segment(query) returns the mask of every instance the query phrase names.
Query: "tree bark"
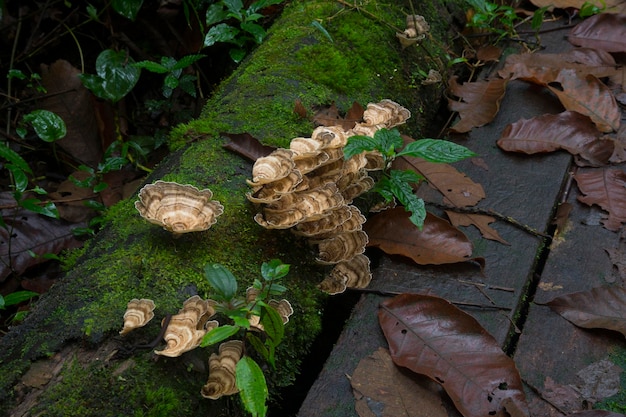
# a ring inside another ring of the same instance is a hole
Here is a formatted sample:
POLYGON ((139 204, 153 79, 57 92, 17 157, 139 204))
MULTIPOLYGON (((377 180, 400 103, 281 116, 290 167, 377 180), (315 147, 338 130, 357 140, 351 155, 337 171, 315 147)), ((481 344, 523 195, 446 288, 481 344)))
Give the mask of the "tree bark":
POLYGON ((260 274, 260 263, 277 257, 292 267, 284 283, 295 313, 286 327, 286 337, 278 355, 277 371, 267 372, 271 391, 292 383, 304 353, 320 330, 320 310, 325 296, 315 288, 327 271, 314 262, 315 254, 305 242, 284 231, 264 230, 252 220, 256 210, 245 198, 251 163, 223 149, 223 133, 249 133, 269 145, 287 146, 291 138, 310 135, 314 124, 292 112, 297 99, 307 108, 334 103, 345 112, 355 100, 364 105, 387 97, 400 103, 414 113, 404 132, 420 136, 438 109, 443 85, 419 86, 417 71, 446 70, 443 60, 454 3, 437 2, 419 5, 432 30, 422 45, 402 50, 396 38, 396 29, 405 29, 405 15, 411 13, 410 1, 388 2, 373 0, 357 8, 344 1, 312 0, 290 2, 269 32, 269 36, 219 88, 199 119, 175 129, 170 139, 172 152, 147 181, 163 179, 210 189, 226 209, 209 231, 174 239, 170 233, 139 218, 132 199, 110 208, 107 227, 82 250, 68 257, 68 274, 38 301, 26 320, 0 339, 0 411, 3 415, 92 416, 139 415, 144 416, 241 415, 238 399, 210 400, 200 397, 200 389, 207 379, 207 359, 211 349, 197 349, 178 358, 154 358, 153 349, 131 349, 147 344, 159 334, 161 318, 179 310, 184 300, 195 293, 205 297, 212 292, 202 272, 206 264, 220 263, 228 267, 239 280, 240 293, 260 274), (152 298, 157 306, 154 321, 124 337, 119 335, 127 302, 133 298, 152 298))

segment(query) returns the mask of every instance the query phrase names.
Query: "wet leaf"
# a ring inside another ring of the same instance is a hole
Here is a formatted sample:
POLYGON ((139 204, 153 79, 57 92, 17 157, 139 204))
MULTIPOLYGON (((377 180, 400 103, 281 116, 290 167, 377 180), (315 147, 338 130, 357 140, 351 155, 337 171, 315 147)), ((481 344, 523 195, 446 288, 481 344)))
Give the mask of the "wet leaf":
POLYGON ((572 29, 568 36, 569 42, 577 46, 586 47, 603 50, 609 52, 622 52, 626 51, 626 16, 612 13, 603 13, 589 17, 572 29))
POLYGON ((592 404, 617 394, 620 390, 621 386, 620 381, 620 376, 622 369, 614 363, 608 360, 604 359, 593 363, 581 370, 575 374, 582 380, 582 384, 576 384, 576 388, 586 402, 592 404))
POLYGON ((230 139, 223 147, 240 155, 253 162, 260 157, 268 156, 275 148, 271 146, 264 145, 256 138, 248 133, 234 134, 236 133, 220 133, 221 136, 227 137, 230 139))
POLYGON ((350 380, 356 402, 355 407, 360 417, 411 417, 416 416, 447 417, 448 413, 443 406, 440 395, 423 381, 403 371, 394 364, 387 349, 380 348, 371 355, 365 358, 361 359, 350 380))
POLYGON ((458 229, 454 227, 448 222, 430 213, 427 213, 422 230, 418 229, 409 219, 410 215, 403 207, 396 207, 374 215, 365 223, 364 228, 369 238, 368 246, 377 247, 386 253, 400 255, 407 257, 420 265, 435 264, 444 264, 468 261, 472 253, 472 245, 470 240, 458 229))
POLYGON ((551 152, 561 149, 573 154, 580 156, 595 166, 607 164, 614 148, 614 144, 610 141, 600 139, 600 135, 596 128, 589 118, 577 112, 566 111, 556 115, 548 114, 528 119, 523 119, 507 126, 503 131, 497 142, 498 146, 505 151, 520 152, 528 154, 551 152))
POLYGON ((267 412, 268 389, 263 372, 257 363, 249 356, 245 356, 237 362, 236 369, 236 379, 237 387, 240 391, 240 396, 246 410, 254 417, 264 417, 267 412))
POLYGON ((125 17, 129 19, 134 21, 143 3, 143 0, 112 0, 111 5, 116 12, 125 17))
POLYGON ((480 233, 484 238, 496 241, 509 246, 510 244, 499 235, 498 231, 488 225, 496 220, 494 217, 486 215, 478 214, 458 213, 447 209, 446 213, 450 221, 453 226, 474 226, 479 229, 480 233))
POLYGON ((605 132, 617 131, 620 125, 621 113, 614 96, 608 88, 596 77, 590 74, 582 76, 572 69, 562 69, 559 73, 554 81, 547 86, 556 95, 567 110, 575 111, 588 116, 595 124, 600 131, 605 132))
POLYGON ((84 85, 97 96, 103 99, 117 102, 132 90, 139 78, 140 74, 140 69, 133 66, 134 60, 125 52, 108 49, 101 52, 96 59, 96 67, 97 75, 87 74, 81 74, 80 77, 84 85))
POLYGON ((621 228, 621 224, 626 222, 626 172, 618 169, 607 169, 591 170, 577 173, 573 176, 583 196, 579 196, 578 200, 589 205, 597 205, 608 212, 608 216, 601 221, 604 227, 613 231, 617 231, 621 228))
POLYGON ((507 416, 502 403, 507 398, 514 403, 518 414, 529 416, 521 379, 512 359, 503 352, 497 342, 474 318, 443 299, 433 296, 414 294, 403 294, 382 302, 379 311, 379 321, 389 345, 389 351, 395 364, 406 367, 419 374, 423 374, 440 383, 453 401, 458 410, 466 417, 507 416))
POLYGON ((353 128, 355 124, 362 121, 364 109, 356 100, 351 107, 346 113, 344 117, 341 116, 334 102, 327 108, 318 110, 314 116, 313 120, 315 124, 323 126, 341 126, 345 131, 353 128))
POLYGON ((23 116, 23 120, 32 125, 35 132, 39 138, 46 142, 54 142, 66 136, 67 130, 63 119, 53 112, 46 110, 35 110, 23 116))
POLYGON ((617 331, 626 336, 626 288, 619 286, 614 286, 610 287, 598 287, 588 291, 576 292, 557 297, 546 304, 553 310, 575 325, 585 328, 602 328, 617 331))
POLYGON ((495 79, 486 81, 468 82, 461 85, 457 83, 457 77, 453 76, 450 80, 450 93, 460 98, 461 102, 452 99, 448 99, 449 110, 458 112, 461 120, 449 129, 457 133, 462 133, 470 131, 474 127, 479 127, 491 122, 498 112, 501 100, 504 96, 508 80, 502 79, 495 79))

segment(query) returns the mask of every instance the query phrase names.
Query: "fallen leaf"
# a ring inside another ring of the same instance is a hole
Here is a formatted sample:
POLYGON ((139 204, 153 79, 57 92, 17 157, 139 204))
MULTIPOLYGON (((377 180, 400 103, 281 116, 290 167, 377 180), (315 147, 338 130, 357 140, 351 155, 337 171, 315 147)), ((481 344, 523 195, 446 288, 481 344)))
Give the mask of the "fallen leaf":
POLYGON ((553 82, 548 84, 548 88, 555 94, 563 105, 568 110, 575 111, 588 116, 594 123, 600 131, 605 132, 617 131, 620 126, 621 114, 615 98, 607 86, 596 77, 590 74, 583 76, 579 75, 575 70, 566 68, 561 70, 553 82))
POLYGON ((460 226, 470 226, 472 225, 479 229, 480 233, 484 238, 496 241, 506 245, 511 245, 507 241, 502 238, 496 230, 489 226, 489 224, 495 221, 495 218, 487 215, 478 214, 458 213, 447 209, 446 213, 452 225, 457 227, 460 226))
POLYGON ((378 416, 383 417, 411 417, 416 416, 447 417, 448 413, 442 404, 441 396, 428 385, 429 380, 423 381, 397 367, 393 362, 387 349, 380 348, 370 356, 361 359, 350 380, 356 401, 356 410, 360 417, 378 416))
POLYGON ((469 261, 473 249, 471 241, 458 229, 452 226, 449 222, 428 212, 421 231, 409 220, 410 213, 402 207, 396 207, 379 213, 373 216, 363 225, 369 239, 368 247, 377 247, 386 253, 400 255, 410 258, 416 263, 422 265, 432 264, 436 265, 469 261))
MULTIPOLYGON (((588 0, 531 0, 531 3, 539 8, 544 7, 548 7, 550 11, 555 8, 562 9, 581 9, 588 0)), ((626 12, 626 5, 624 4, 624 0, 608 0, 601 4, 605 7, 605 9, 613 13, 622 13, 626 12)))
POLYGON ((296 99, 294 105, 294 113, 299 117, 302 119, 307 119, 308 117, 308 112, 307 110, 300 99, 296 99))
POLYGON ((497 62, 502 54, 502 48, 495 45, 490 44, 488 45, 484 45, 477 49, 476 58, 481 61, 488 62, 497 62))
POLYGON ((597 402, 617 394, 620 390, 620 376, 622 369, 614 363, 608 360, 601 360, 592 364, 577 372, 577 376, 584 382, 577 384, 576 388, 585 400, 592 405, 597 402))
POLYGON ((313 119, 314 123, 323 126, 340 126, 345 130, 349 130, 353 128, 357 122, 361 122, 364 111, 363 107, 359 103, 355 101, 350 109, 346 113, 345 117, 341 116, 334 102, 329 107, 318 110, 313 119))
POLYGON ((589 291, 578 292, 567 294, 557 297, 545 304, 566 319, 577 326, 585 328, 602 328, 616 331, 621 333, 626 336, 626 288, 619 286, 613 286, 609 287, 596 287, 589 291))
POLYGON ((507 416, 501 401, 507 398, 511 399, 524 416, 529 416, 521 379, 512 359, 503 352, 496 341, 474 318, 443 299, 437 297, 417 294, 402 294, 381 303, 379 311, 379 321, 389 345, 389 351, 394 362, 398 365, 406 367, 417 373, 425 375, 442 385, 458 409, 466 417, 507 416))
POLYGON ((569 385, 564 385, 556 383, 552 378, 546 377, 544 384, 544 388, 541 393, 542 397, 549 401, 550 403, 558 406, 562 410, 570 413, 581 410, 583 400, 580 394, 576 389, 569 385))
POLYGON ((612 231, 616 231, 620 229, 622 223, 626 222, 626 173, 618 169, 606 169, 591 170, 577 173, 573 176, 583 196, 579 196, 578 200, 588 205, 596 204, 609 213, 607 218, 600 220, 604 227, 612 231))
POLYGON ((456 82, 458 77, 454 76, 449 79, 450 91, 451 94, 461 99, 461 101, 455 100, 448 98, 449 110, 459 112, 460 121, 455 124, 450 130, 457 133, 464 133, 469 131, 474 127, 479 127, 491 122, 498 112, 501 100, 504 96, 508 80, 504 79, 494 79, 485 81, 467 82, 461 85, 456 82))
POLYGON ((608 13, 601 13, 589 17, 585 19, 571 30, 568 36, 569 42, 577 46, 587 47, 602 50, 609 52, 622 52, 626 51, 626 16, 618 14, 608 13))
POLYGON ((624 414, 603 410, 586 410, 584 411, 578 412, 574 414, 573 413, 573 417, 622 417, 626 416, 624 414))
POLYGON ((560 149, 565 150, 573 155, 578 155, 594 166, 598 166, 607 164, 615 146, 609 141, 599 139, 599 133, 589 117, 574 111, 566 111, 558 114, 547 114, 529 119, 522 119, 506 126, 497 142, 498 147, 506 151, 530 154, 552 152, 560 149))
POLYGON ((221 136, 224 136, 230 139, 223 147, 240 155, 246 158, 252 162, 254 162, 260 157, 269 155, 275 148, 270 146, 264 145, 256 138, 248 133, 243 133, 239 134, 233 133, 220 133, 221 136))

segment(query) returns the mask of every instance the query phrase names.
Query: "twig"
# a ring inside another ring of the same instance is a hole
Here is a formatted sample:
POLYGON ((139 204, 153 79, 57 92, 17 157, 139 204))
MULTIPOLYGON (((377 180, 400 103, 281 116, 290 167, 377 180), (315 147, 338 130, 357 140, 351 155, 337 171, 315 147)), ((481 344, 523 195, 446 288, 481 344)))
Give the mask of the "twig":
POLYGON ((466 214, 486 215, 491 216, 508 223, 532 235, 547 239, 553 239, 550 235, 546 234, 518 221, 518 220, 495 211, 492 209, 483 209, 476 207, 459 207, 433 202, 426 202, 426 203, 441 209, 466 214))
MULTIPOLYGON (((447 300, 449 302, 455 305, 461 306, 478 308, 483 309, 487 309, 506 310, 508 311, 513 310, 509 307, 501 306, 493 304, 494 305, 488 305, 477 303, 459 301, 447 300)), ((402 294, 407 292, 401 292, 381 290, 374 289, 368 288, 347 288, 351 291, 363 293, 380 295, 386 297, 390 297, 402 294)))
POLYGON ((493 286, 488 284, 480 283, 473 282, 465 280, 457 279, 457 281, 464 284, 473 285, 477 287, 481 287, 486 289, 490 289, 503 291, 508 292, 515 292, 515 289, 513 288, 497 286, 493 286))

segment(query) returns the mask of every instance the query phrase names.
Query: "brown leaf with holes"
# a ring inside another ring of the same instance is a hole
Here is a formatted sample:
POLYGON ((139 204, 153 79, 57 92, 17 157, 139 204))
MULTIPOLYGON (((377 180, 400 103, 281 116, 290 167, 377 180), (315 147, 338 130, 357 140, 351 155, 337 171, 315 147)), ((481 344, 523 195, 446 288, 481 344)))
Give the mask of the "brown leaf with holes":
POLYGON ((229 142, 223 145, 224 148, 234 152, 246 158, 252 162, 255 162, 258 158, 266 156, 273 152, 276 148, 262 144, 257 138, 248 133, 234 134, 236 133, 220 133, 220 135, 229 138, 229 142))
POLYGON ((496 144, 502 149, 511 152, 519 152, 529 154, 551 152, 561 149, 578 156, 587 161, 589 165, 596 166, 607 165, 616 145, 614 141, 600 138, 600 134, 589 118, 577 112, 566 111, 559 114, 547 114, 528 119, 522 119, 506 126, 496 144))
POLYGON ((612 169, 606 168, 604 169, 590 170, 576 173, 574 177, 583 196, 579 196, 578 200, 588 205, 597 205, 608 212, 608 216, 601 221, 604 227, 612 231, 618 231, 626 220, 626 172, 618 169, 612 169))
POLYGON ((496 230, 489 226, 489 224, 494 222, 495 218, 491 216, 479 214, 458 213, 453 211, 447 210, 446 213, 452 225, 457 226, 474 226, 479 229, 480 233, 484 238, 496 241, 506 245, 511 245, 507 241, 502 238, 496 230))
POLYGON ((442 298, 417 294, 402 294, 381 303, 379 311, 379 323, 389 344, 389 350, 394 363, 408 368, 417 373, 425 375, 441 384, 464 417, 508 416, 504 406, 516 410, 517 416, 530 416, 520 376, 513 360, 502 351, 497 341, 471 316, 442 298))
POLYGON ((568 41, 574 45, 602 50, 609 52, 622 52, 626 51, 626 16, 617 14, 607 13, 602 13, 587 18, 573 28, 568 35, 568 41))
POLYGON ((602 328, 616 331, 621 333, 626 337, 626 288, 619 286, 613 286, 609 287, 596 287, 591 290, 572 293, 557 297, 547 303, 550 308, 572 323, 580 327, 587 328, 602 328))
POLYGON ((459 113, 460 121, 455 124, 450 130, 457 133, 464 133, 469 131, 474 127, 480 127, 492 121, 498 112, 501 100, 504 96, 508 80, 504 79, 494 79, 485 81, 467 82, 461 85, 456 82, 458 77, 452 76, 449 82, 450 87, 449 92, 454 96, 459 97, 460 101, 448 98, 448 106, 451 111, 455 111, 459 113))
POLYGON ((448 413, 442 404, 441 396, 437 393, 435 384, 424 378, 404 371, 394 364, 387 349, 380 348, 371 355, 361 359, 350 380, 356 402, 355 409, 360 417, 411 417, 416 416, 447 417, 448 413))
POLYGON ((434 264, 436 265, 469 261, 473 249, 471 241, 458 229, 452 226, 449 222, 428 212, 422 230, 418 229, 409 219, 410 214, 402 207, 396 207, 374 215, 363 226, 369 238, 368 246, 377 247, 386 253, 400 255, 410 258, 416 263, 422 265, 434 264))
POLYGON ((351 129, 359 122, 361 122, 364 111, 363 107, 357 102, 355 101, 351 107, 342 118, 339 111, 334 102, 328 107, 318 110, 314 116, 313 121, 316 125, 327 126, 340 126, 346 131, 351 129))

